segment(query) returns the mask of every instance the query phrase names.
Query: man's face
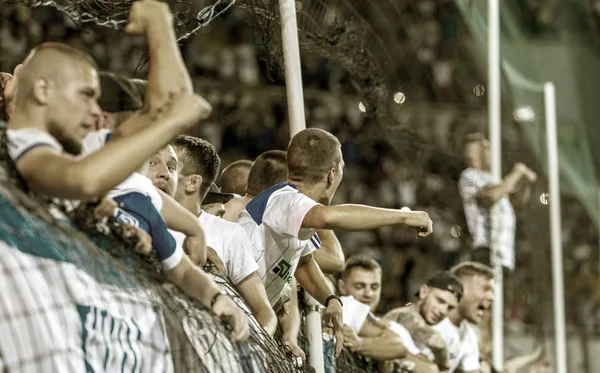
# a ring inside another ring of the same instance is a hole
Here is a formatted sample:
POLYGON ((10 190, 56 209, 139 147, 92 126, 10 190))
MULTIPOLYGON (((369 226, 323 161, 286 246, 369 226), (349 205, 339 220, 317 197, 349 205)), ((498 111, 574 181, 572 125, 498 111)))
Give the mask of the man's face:
POLYGON ((464 294, 459 304, 458 308, 461 316, 468 321, 474 324, 479 324, 481 321, 484 315, 490 308, 494 299, 493 286, 493 280, 481 275, 474 275, 460 280, 462 281, 464 289, 464 294))
POLYGON ((98 73, 94 68, 84 63, 74 64, 75 67, 64 73, 64 78, 61 82, 50 81, 46 83, 52 88, 48 90, 47 104, 48 132, 58 140, 66 152, 76 155, 80 154, 82 146, 82 140, 89 132, 94 130, 101 115, 101 110, 97 103, 100 92, 98 73))
POLYGON ((357 267, 352 269, 345 279, 340 280, 340 290, 343 295, 350 295, 360 302, 369 305, 373 311, 377 306, 380 300, 381 292, 381 269, 370 270, 357 267))
POLYGON ((148 164, 148 170, 147 175, 155 186, 162 191, 172 197, 174 197, 177 189, 178 181, 178 163, 177 156, 172 146, 168 145, 149 159, 148 164))
POLYGON ((450 311, 457 307, 458 301, 454 294, 448 291, 441 289, 424 285, 425 289, 422 289, 421 293, 422 297, 422 303, 420 309, 420 313, 421 315, 429 325, 434 325, 440 322, 447 317, 450 311))

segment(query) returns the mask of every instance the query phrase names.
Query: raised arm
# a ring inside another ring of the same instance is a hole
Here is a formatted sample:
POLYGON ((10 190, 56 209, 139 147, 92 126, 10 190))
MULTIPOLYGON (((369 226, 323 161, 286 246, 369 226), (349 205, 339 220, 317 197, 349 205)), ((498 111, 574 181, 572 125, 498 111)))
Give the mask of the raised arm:
POLYGON ((478 200, 485 206, 490 207, 501 199, 513 193, 515 189, 521 181, 524 181, 530 171, 528 169, 523 163, 517 163, 509 174, 505 176, 500 184, 488 186, 482 189, 477 196, 478 200))
POLYGON ((170 95, 179 92, 193 93, 192 82, 184 62, 177 42, 173 25, 173 17, 168 4, 152 0, 142 0, 133 4, 130 14, 130 23, 125 27, 125 31, 131 34, 145 36, 148 42, 149 54, 149 66, 148 83, 144 103, 145 107, 150 110, 154 110, 163 105, 168 99, 170 95))
POLYGON ((324 274, 336 274, 344 270, 345 258, 340 242, 334 232, 330 230, 318 230, 317 233, 322 243, 321 248, 313 253, 315 260, 324 274))
POLYGON ((16 163, 17 170, 30 187, 52 197, 79 199, 89 199, 103 196, 141 167, 148 158, 168 144, 177 135, 207 116, 210 112, 210 106, 199 96, 188 94, 177 94, 161 114, 148 113, 129 119, 133 121, 145 122, 144 128, 134 136, 117 138, 109 142, 102 148, 85 157, 78 159, 61 154, 48 147, 37 147, 24 154, 16 163))
POLYGON ((290 300, 288 303, 287 310, 279 316, 284 342, 290 349, 292 353, 297 357, 306 358, 304 351, 298 346, 298 341, 297 341, 300 330, 301 324, 298 301, 298 285, 297 281, 294 277, 291 283, 290 300))
POLYGON ((392 209, 387 209, 361 205, 347 204, 345 205, 327 206, 319 205, 315 206, 306 214, 302 223, 302 228, 341 230, 355 231, 360 230, 369 230, 391 225, 403 225, 407 227, 417 229, 419 236, 424 237, 432 233, 432 223, 427 213, 418 211, 403 211, 392 209))

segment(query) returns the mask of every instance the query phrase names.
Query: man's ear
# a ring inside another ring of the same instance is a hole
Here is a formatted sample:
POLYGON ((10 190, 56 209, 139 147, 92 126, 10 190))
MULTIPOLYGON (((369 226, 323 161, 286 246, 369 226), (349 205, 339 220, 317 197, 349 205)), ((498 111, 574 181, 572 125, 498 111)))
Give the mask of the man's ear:
POLYGON ((33 85, 33 97, 39 104, 44 105, 48 104, 50 93, 53 87, 53 82, 43 78, 40 78, 35 81, 33 85))
POLYGON ((344 283, 343 279, 338 279, 337 284, 338 289, 341 295, 345 295, 347 294, 345 286, 345 281, 344 283))
POLYGON ((337 177, 337 170, 334 168, 333 168, 329 170, 327 177, 327 188, 331 187, 335 182, 335 178, 337 177))
POLYGON ((200 189, 203 181, 203 177, 201 175, 195 174, 194 175, 190 175, 186 181, 186 192, 192 194, 198 192, 200 189))
POLYGON ((428 285, 424 284, 419 288, 419 299, 422 300, 426 298, 429 293, 430 290, 428 285))

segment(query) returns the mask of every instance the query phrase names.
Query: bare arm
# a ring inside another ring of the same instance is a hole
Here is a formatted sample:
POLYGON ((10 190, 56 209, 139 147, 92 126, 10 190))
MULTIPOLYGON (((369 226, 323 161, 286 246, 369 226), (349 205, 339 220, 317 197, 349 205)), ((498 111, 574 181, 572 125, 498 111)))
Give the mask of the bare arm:
POLYGON ((392 373, 393 369, 394 363, 400 365, 404 360, 413 362, 415 365, 413 373, 439 373, 440 371, 436 364, 419 355, 408 353, 405 359, 399 360, 391 360, 385 361, 380 364, 380 371, 383 373, 392 373))
POLYGON ((318 230, 317 234, 321 240, 322 245, 321 248, 313 253, 315 260, 321 269, 325 274, 336 274, 344 270, 345 257, 340 243, 334 232, 330 230, 318 230))
POLYGON ((248 322, 245 314, 233 301, 230 297, 219 296, 214 304, 211 304, 215 296, 220 293, 220 289, 209 276, 198 267, 194 266, 189 258, 184 254, 180 263, 173 269, 166 272, 166 277, 189 296, 196 299, 218 316, 230 318, 233 329, 231 334, 231 338, 234 342, 238 342, 246 340, 249 334, 248 322))
POLYGON ((30 187, 51 197, 78 199, 90 199, 96 197, 102 197, 137 170, 148 158, 168 144, 173 137, 184 131, 206 112, 203 100, 196 95, 179 95, 166 111, 154 118, 149 113, 129 119, 152 124, 146 126, 134 136, 117 138, 109 142, 102 148, 85 157, 78 159, 58 153, 47 147, 38 147, 26 153, 16 164, 17 170, 30 187))
POLYGON ((484 206, 489 207, 493 205, 501 199, 509 195, 514 189, 524 176, 524 172, 520 167, 516 166, 502 181, 500 184, 489 186, 482 189, 479 193, 477 198, 484 206))
POLYGON ((291 289, 290 299, 287 312, 280 316, 280 323, 284 341, 290 348, 295 356, 300 356, 306 358, 304 353, 297 344, 297 340, 301 325, 298 302, 298 286, 297 281, 294 277, 290 285, 291 289))
POLYGON ((539 346, 535 351, 530 354, 519 356, 510 360, 506 362, 505 367, 505 373, 516 373, 523 368, 537 361, 542 355, 543 349, 539 346))
POLYGON ((254 272, 239 282, 236 286, 240 294, 249 306, 259 323, 260 323, 270 336, 274 335, 277 325, 277 319, 273 310, 268 300, 265 288, 257 272, 254 272))
POLYGON ((149 66, 148 83, 144 104, 147 109, 154 110, 163 105, 168 99, 169 95, 179 92, 193 93, 192 82, 184 62, 177 42, 173 25, 173 19, 172 14, 167 4, 152 0, 144 0, 134 3, 130 15, 130 22, 124 30, 132 34, 145 36, 148 42, 149 52, 149 66))
POLYGON ((158 189, 156 189, 162 197, 163 205, 161 212, 161 214, 167 224, 168 228, 182 233, 188 236, 203 235, 203 230, 199 221, 194 215, 183 207, 167 194, 158 189))
POLYGON ((333 294, 322 271, 316 263, 312 253, 301 258, 296 271, 295 276, 299 284, 312 296, 320 303, 324 304, 327 298, 333 294))
POLYGON ((398 359, 406 357, 408 352, 399 335, 390 330, 387 323, 379 319, 370 313, 359 332, 359 342, 355 349, 356 352, 365 356, 380 360, 398 359))
POLYGON ((522 180, 516 185, 514 193, 511 194, 510 199, 513 205, 519 207, 517 206, 522 206, 526 204, 529 200, 531 196, 531 184, 524 180, 522 180))
POLYGON ((302 228, 341 230, 355 231, 360 230, 369 230, 385 226, 400 224, 412 228, 419 229, 419 236, 423 237, 432 233, 432 223, 427 213, 415 211, 403 211, 392 209, 387 209, 361 205, 345 204, 347 205, 328 206, 318 205, 312 208, 305 216, 302 224, 302 228))

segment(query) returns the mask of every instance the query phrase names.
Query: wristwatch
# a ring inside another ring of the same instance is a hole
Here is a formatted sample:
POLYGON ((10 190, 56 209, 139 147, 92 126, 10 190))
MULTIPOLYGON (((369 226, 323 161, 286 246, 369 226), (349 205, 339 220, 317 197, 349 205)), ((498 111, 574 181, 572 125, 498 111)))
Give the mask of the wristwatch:
POLYGON ((228 294, 225 290, 221 290, 221 291, 215 294, 212 298, 210 304, 210 310, 212 311, 214 307, 215 304, 220 296, 228 296, 228 294))

